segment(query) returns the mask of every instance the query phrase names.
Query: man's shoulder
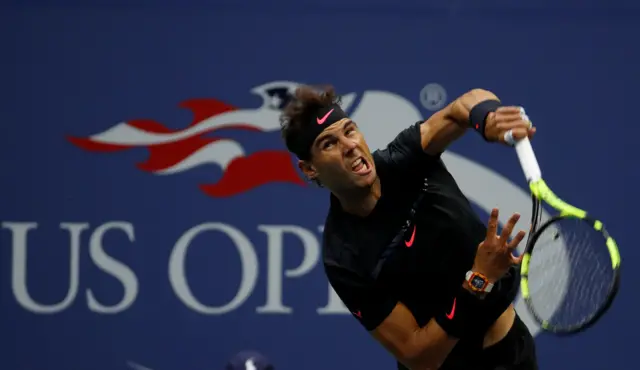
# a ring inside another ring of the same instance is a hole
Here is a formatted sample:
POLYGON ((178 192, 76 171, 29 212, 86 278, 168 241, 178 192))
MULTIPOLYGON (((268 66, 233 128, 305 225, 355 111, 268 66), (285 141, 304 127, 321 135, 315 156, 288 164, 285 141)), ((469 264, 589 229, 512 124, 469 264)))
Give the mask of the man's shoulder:
POLYGON ((391 175, 395 175, 409 171, 417 173, 427 170, 439 168, 442 163, 440 154, 436 155, 427 154, 422 147, 421 129, 422 121, 419 121, 404 129, 397 134, 395 138, 384 147, 377 149, 372 153, 376 167, 380 169, 379 171, 391 175))
POLYGON ((374 151, 375 158, 384 161, 393 161, 395 156, 399 154, 408 155, 418 155, 422 152, 421 147, 420 122, 417 122, 412 125, 403 129, 385 146, 374 151))

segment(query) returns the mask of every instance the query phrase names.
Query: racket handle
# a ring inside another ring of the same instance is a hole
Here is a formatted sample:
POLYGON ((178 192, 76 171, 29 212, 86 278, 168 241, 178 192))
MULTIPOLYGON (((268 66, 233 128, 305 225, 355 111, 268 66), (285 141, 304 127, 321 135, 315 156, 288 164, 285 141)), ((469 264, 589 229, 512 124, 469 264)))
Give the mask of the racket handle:
POLYGON ((529 139, 526 137, 514 143, 515 149, 518 157, 526 179, 530 183, 541 179, 541 170, 534 152, 529 139))

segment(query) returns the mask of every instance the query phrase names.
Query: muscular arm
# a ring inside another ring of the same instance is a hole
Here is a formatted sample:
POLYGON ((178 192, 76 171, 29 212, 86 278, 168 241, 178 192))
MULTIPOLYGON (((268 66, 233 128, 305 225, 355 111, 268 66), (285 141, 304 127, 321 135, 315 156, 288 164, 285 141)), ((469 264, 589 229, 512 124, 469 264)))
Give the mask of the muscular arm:
POLYGON ((427 154, 436 155, 442 152, 454 141, 464 134, 468 126, 469 114, 472 108, 477 104, 483 101, 493 99, 498 99, 496 95, 486 90, 480 89, 474 89, 459 97, 443 109, 434 114, 420 126, 422 148, 427 154))
MULTIPOLYGON (((482 296, 468 294, 472 289, 464 282, 460 290, 446 312, 440 312, 425 325, 420 326, 411 312, 385 284, 379 284, 359 271, 332 263, 325 263, 325 269, 330 284, 352 314, 376 340, 400 362, 411 370, 435 370, 439 368, 453 349, 466 326, 465 312, 473 312, 474 306, 482 296), (457 316, 447 316, 453 310, 457 316), (457 303, 457 312, 453 307, 457 303)), ((444 243, 467 243, 466 238, 458 234, 452 234, 450 239, 444 243)), ((343 244, 344 250, 349 251, 351 246, 343 244)), ((405 131, 416 133, 415 125, 413 129, 405 131)))
POLYGON ((437 322, 434 318, 425 326, 421 328, 418 324, 411 311, 385 290, 377 288, 367 279, 362 278, 358 273, 341 267, 331 266, 325 266, 329 282, 356 319, 369 331, 372 336, 400 362, 412 370, 435 370, 442 364, 458 340, 448 335, 437 322))
POLYGON ((373 337, 379 342, 404 365, 411 370, 434 370, 438 369, 456 344, 458 339, 449 336, 438 324, 435 319, 431 319, 427 325, 420 328, 411 312, 402 303, 398 303, 390 314, 372 333, 373 337))

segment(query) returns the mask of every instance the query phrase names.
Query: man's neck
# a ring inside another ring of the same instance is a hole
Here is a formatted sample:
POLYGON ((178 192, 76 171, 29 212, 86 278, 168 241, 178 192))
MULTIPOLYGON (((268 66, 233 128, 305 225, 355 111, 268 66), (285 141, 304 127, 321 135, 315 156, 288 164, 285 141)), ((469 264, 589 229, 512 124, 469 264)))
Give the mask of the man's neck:
POLYGON ((366 189, 360 189, 356 192, 351 192, 340 195, 335 195, 339 201, 343 210, 348 213, 361 217, 366 217, 373 211, 381 195, 381 188, 379 176, 370 187, 366 189))

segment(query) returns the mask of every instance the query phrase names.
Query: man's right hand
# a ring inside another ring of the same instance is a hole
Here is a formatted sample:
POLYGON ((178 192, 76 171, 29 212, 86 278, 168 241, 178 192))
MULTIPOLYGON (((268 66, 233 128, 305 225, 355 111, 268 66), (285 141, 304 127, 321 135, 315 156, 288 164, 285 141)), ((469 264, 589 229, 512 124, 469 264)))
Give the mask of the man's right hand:
POLYGON ((508 270, 512 266, 521 262, 522 256, 516 257, 513 253, 526 234, 526 231, 519 231, 515 237, 509 242, 509 238, 516 224, 520 217, 517 213, 512 215, 504 227, 501 234, 497 235, 499 210, 494 208, 491 213, 487 230, 487 235, 484 241, 479 245, 472 270, 484 275, 492 283, 500 279, 508 270))

